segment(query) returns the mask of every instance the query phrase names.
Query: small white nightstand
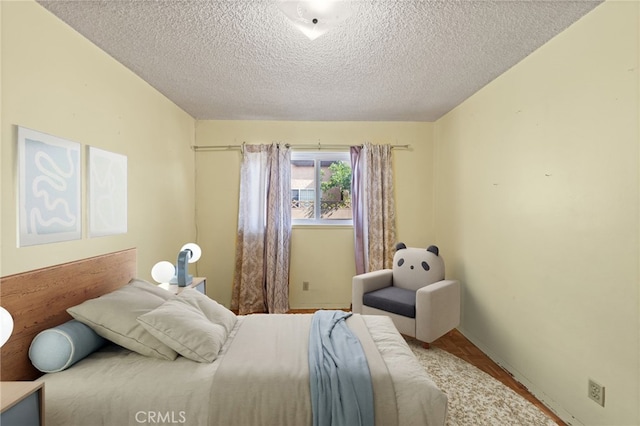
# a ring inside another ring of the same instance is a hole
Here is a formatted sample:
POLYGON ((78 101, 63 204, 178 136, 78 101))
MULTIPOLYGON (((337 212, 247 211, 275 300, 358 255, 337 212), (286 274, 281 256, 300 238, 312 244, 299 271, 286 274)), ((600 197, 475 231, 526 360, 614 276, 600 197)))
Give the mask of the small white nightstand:
POLYGON ((193 282, 185 287, 180 287, 177 285, 169 285, 169 291, 173 292, 174 294, 178 294, 186 288, 191 288, 195 289, 201 293, 206 295, 206 277, 193 277, 193 282))
POLYGON ((3 426, 44 426, 44 383, 31 381, 16 381, 14 382, 0 382, 0 423, 3 426))

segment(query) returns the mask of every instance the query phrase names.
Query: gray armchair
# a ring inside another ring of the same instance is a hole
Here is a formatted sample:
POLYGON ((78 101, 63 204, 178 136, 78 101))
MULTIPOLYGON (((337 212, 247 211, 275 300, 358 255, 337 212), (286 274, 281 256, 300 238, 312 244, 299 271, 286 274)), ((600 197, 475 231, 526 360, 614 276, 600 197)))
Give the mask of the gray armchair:
POLYGON ((431 246, 427 249, 408 248, 402 243, 398 243, 394 257, 393 268, 370 272, 352 277, 352 312, 371 315, 385 315, 391 318, 399 332, 422 341, 426 346, 459 325, 460 319, 460 281, 444 279, 444 262, 436 246, 431 246))

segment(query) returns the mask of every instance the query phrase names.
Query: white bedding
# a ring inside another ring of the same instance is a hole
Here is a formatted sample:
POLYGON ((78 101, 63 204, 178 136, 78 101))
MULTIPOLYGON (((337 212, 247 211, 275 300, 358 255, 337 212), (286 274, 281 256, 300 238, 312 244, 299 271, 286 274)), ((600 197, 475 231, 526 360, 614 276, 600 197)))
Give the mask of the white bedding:
MULTIPOLYGON (((229 385, 229 378, 220 376, 220 382, 225 381, 224 386, 216 386, 215 374, 227 356, 235 361, 240 353, 246 352, 246 343, 252 339, 242 339, 245 343, 234 346, 236 334, 242 336, 243 323, 252 317, 251 322, 261 321, 260 316, 240 317, 214 363, 198 363, 179 356, 174 362, 145 357, 113 345, 93 354, 64 372, 44 375, 46 424, 50 426, 133 425, 176 425, 213 426, 244 425, 247 420, 253 425, 276 425, 272 422, 260 420, 259 409, 251 411, 250 417, 239 415, 238 397, 255 398, 258 392, 251 393, 229 385), (231 411, 222 398, 231 396, 237 402, 231 411)), ((395 394, 398 424, 402 426, 419 425, 443 425, 446 417, 446 397, 429 378, 389 319, 382 316, 361 316, 391 376, 392 386, 376 389, 376 410, 389 408, 379 408, 389 396, 395 394)), ((249 379, 265 364, 277 364, 283 352, 275 348, 283 348, 289 355, 291 342, 281 342, 274 344, 256 340, 253 349, 247 355, 244 382, 251 388, 253 382, 249 379), (269 354, 273 355, 270 362, 263 361, 269 354)), ((291 410, 277 419, 277 426, 311 426, 311 417, 308 413, 308 391, 298 383, 298 402, 290 402, 291 410)), ((287 315, 282 318, 264 316, 265 322, 275 327, 285 327, 288 320, 300 323, 310 322, 310 315, 287 315)), ((271 398, 282 396, 289 401, 292 395, 282 395, 275 385, 268 397, 260 396, 259 400, 268 405, 271 398)), ((304 361, 299 351, 293 351, 299 365, 297 371, 304 371, 304 361)), ((308 340, 297 343, 306 351, 308 340)), ((287 334, 278 333, 280 340, 287 334)), ((247 412, 254 407, 244 406, 247 412)), ((299 332, 295 340, 301 340, 299 332)))

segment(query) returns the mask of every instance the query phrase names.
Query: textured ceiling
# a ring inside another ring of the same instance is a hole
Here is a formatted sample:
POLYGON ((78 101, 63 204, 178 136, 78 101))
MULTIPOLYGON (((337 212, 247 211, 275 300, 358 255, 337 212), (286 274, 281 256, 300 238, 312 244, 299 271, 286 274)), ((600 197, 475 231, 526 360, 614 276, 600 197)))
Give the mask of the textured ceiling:
POLYGON ((531 0, 509 1, 452 1, 386 0, 352 1, 352 16, 339 27, 312 41, 292 25, 277 7, 276 0, 176 1, 129 0, 125 1, 45 1, 38 2, 149 83, 196 119, 222 119, 390 121, 434 121, 457 105, 598 5, 600 1, 531 0))

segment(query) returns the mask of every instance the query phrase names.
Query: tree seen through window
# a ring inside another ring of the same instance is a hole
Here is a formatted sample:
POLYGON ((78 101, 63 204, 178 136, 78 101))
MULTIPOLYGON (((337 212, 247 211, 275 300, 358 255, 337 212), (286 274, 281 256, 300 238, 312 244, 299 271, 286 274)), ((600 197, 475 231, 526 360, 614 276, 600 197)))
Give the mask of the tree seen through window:
POLYGON ((297 153, 293 152, 291 161, 292 217, 294 224, 351 224, 352 215, 351 204, 351 170, 349 154, 345 152, 335 153, 297 153))

